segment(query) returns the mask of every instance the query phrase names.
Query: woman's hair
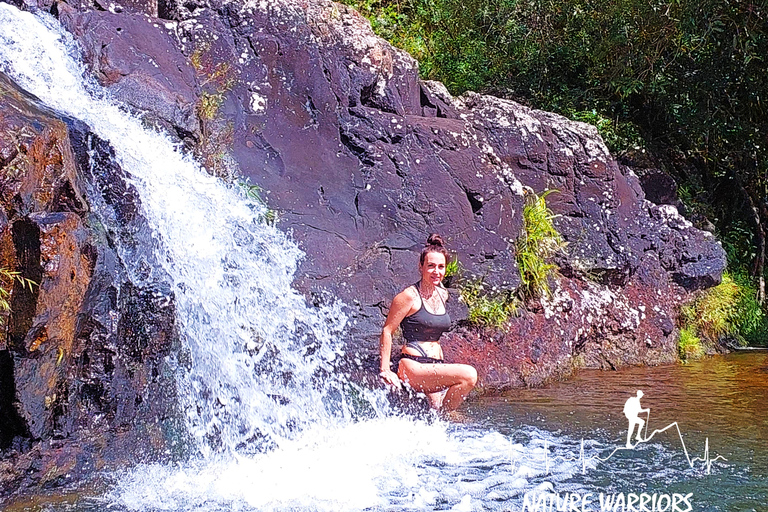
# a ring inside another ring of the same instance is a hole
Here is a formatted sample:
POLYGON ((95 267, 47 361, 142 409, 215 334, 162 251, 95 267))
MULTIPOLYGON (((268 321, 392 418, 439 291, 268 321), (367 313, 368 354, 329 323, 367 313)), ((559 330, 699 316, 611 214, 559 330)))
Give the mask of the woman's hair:
POLYGON ((432 252, 436 252, 444 255, 447 265, 450 261, 450 255, 445 246, 442 237, 438 234, 433 233, 428 236, 427 241, 420 254, 420 265, 423 265, 427 254, 432 252))

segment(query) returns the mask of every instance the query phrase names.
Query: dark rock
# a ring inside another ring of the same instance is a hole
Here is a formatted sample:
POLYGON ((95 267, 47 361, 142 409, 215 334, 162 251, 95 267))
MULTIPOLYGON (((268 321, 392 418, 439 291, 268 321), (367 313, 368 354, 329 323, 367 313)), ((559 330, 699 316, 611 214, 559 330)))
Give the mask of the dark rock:
POLYGON ((176 24, 152 19, 140 14, 122 14, 100 11, 68 12, 60 15, 61 23, 78 38, 93 74, 99 82, 129 105, 150 115, 149 122, 156 122, 194 134, 199 133, 199 123, 195 111, 197 104, 194 71, 187 58, 174 44, 176 24))
POLYGON ((32 286, 14 280, 7 326, 7 336, 0 347, 0 413, 0 449, 17 453, 15 463, 0 467, 0 497, 29 486, 75 479, 83 473, 143 455, 165 453, 177 440, 172 432, 178 419, 173 379, 165 361, 176 340, 174 300, 161 281, 139 289, 128 280, 116 248, 125 244, 121 236, 134 241, 144 228, 135 203, 125 202, 134 195, 122 191, 119 202, 109 195, 115 190, 108 183, 122 184, 119 169, 110 158, 109 147, 97 140, 83 124, 66 122, 41 107, 0 74, 0 155, 4 155, 0 178, 0 242, 0 265, 34 282, 32 286), (96 217, 89 208, 97 203, 103 217, 96 217))
POLYGON ((660 170, 656 169, 641 169, 638 174, 646 199, 658 205, 665 204, 675 206, 680 211, 682 207, 682 203, 678 197, 677 192, 677 184, 672 177, 660 170))
POLYGON ((173 108, 134 104, 199 139, 198 150, 209 171, 224 175, 240 174, 266 191, 264 201, 278 213, 278 227, 290 231, 306 253, 296 284, 311 298, 338 297, 348 304, 352 318, 349 341, 375 359, 378 334, 392 296, 417 279, 415 256, 429 232, 441 232, 459 257, 467 277, 483 278, 489 285, 509 289, 520 284, 513 246, 521 232, 524 186, 537 193, 553 188, 547 202, 556 215, 555 223, 569 245, 559 259, 569 312, 545 313, 553 304, 544 304, 542 312, 515 321, 516 333, 531 332, 532 339, 521 341, 532 358, 518 376, 493 368, 491 380, 533 383, 577 365, 596 366, 651 362, 668 356, 648 350, 644 328, 663 339, 650 345, 669 350, 676 301, 664 306, 662 316, 646 312, 657 303, 638 274, 660 273, 654 283, 675 296, 717 283, 725 263, 724 251, 711 236, 693 228, 672 206, 649 203, 635 173, 612 158, 594 127, 488 96, 471 93, 453 99, 440 83, 419 81, 416 61, 373 35, 367 21, 350 8, 322 0, 301 4, 284 1, 257 4, 212 1, 168 6, 165 11, 177 17, 177 24, 154 23, 131 16, 99 12, 71 15, 66 22, 87 49, 86 58, 105 85, 132 74, 155 76, 133 56, 133 43, 144 60, 161 63, 158 81, 166 91, 178 82, 186 105, 216 97, 196 129, 192 121, 179 122, 173 108), (605 295, 618 304, 633 294, 644 295, 646 311, 633 329, 626 329, 627 309, 595 305, 589 297, 605 295), (550 321, 570 322, 577 315, 602 323, 598 329, 577 321, 583 333, 563 328, 572 345, 560 345, 550 321))

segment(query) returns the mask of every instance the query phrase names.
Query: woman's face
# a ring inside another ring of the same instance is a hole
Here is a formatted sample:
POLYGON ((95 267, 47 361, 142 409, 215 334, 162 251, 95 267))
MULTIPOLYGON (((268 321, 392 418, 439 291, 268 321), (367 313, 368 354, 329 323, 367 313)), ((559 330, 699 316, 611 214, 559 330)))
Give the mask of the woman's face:
POLYGON ((446 260, 444 255, 438 252, 430 252, 426 254, 424 262, 420 267, 421 274, 423 282, 429 282, 435 286, 439 286, 445 275, 446 265, 446 260))

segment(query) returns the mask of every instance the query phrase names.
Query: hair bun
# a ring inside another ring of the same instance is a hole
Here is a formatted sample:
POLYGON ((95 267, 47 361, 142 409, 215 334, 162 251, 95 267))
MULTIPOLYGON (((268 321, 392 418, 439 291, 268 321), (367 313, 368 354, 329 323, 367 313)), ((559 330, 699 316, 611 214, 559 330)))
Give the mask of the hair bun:
POLYGON ((444 241, 443 241, 442 237, 438 234, 432 233, 434 234, 429 235, 429 236, 426 243, 427 246, 432 246, 445 247, 444 241))

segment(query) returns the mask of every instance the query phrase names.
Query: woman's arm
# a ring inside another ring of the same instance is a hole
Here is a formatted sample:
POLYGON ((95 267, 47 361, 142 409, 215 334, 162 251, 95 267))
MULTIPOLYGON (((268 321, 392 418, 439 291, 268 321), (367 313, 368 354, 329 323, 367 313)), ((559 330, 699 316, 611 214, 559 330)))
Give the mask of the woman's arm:
POLYGON ((396 374, 392 372, 390 367, 391 359, 392 339, 395 332, 403 319, 410 312, 413 307, 414 298, 408 290, 404 290, 394 298, 387 317, 380 339, 380 376, 389 384, 400 388, 400 381, 396 374))

